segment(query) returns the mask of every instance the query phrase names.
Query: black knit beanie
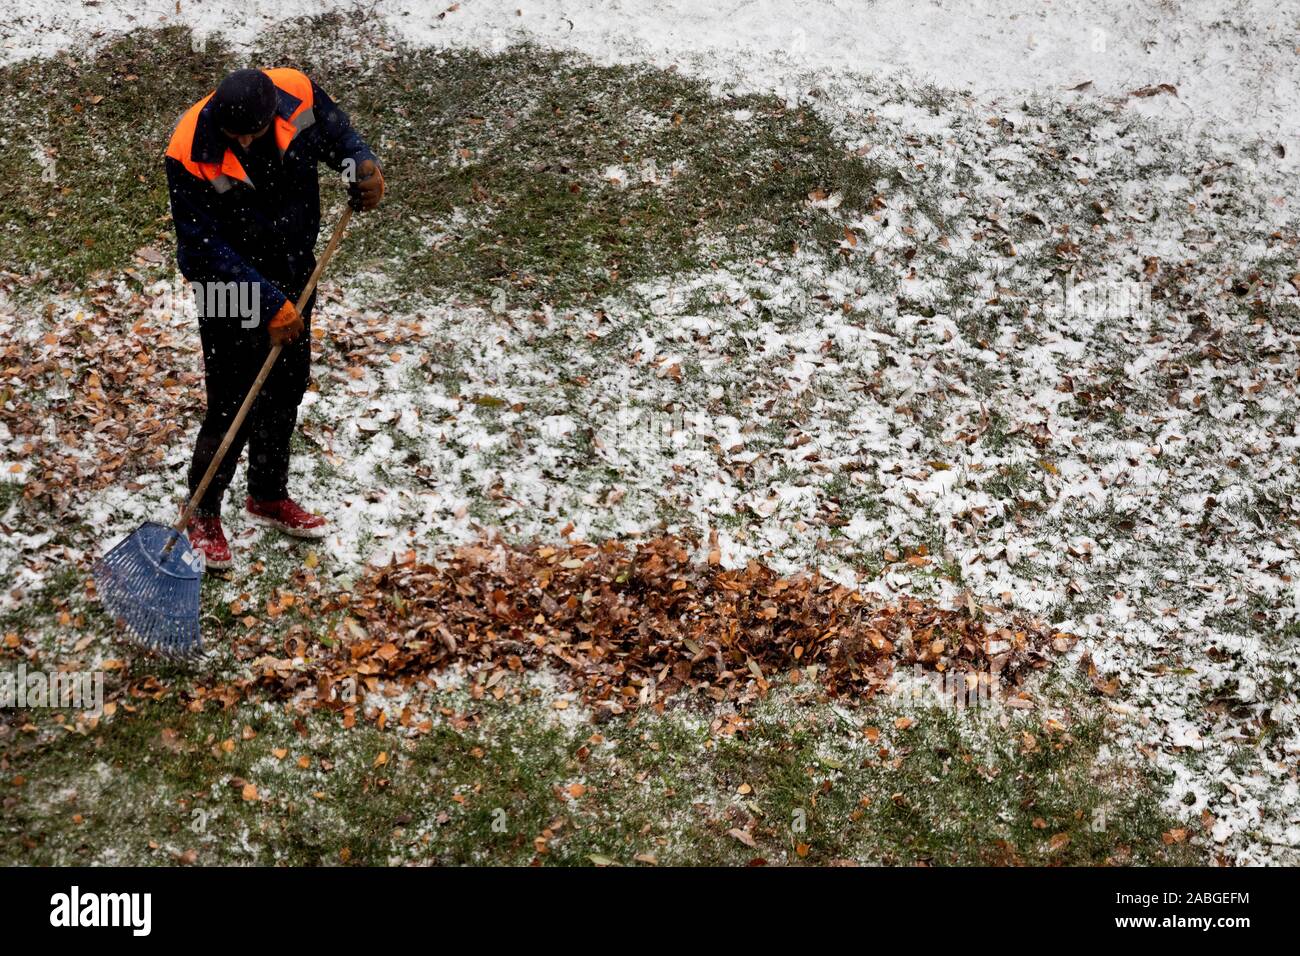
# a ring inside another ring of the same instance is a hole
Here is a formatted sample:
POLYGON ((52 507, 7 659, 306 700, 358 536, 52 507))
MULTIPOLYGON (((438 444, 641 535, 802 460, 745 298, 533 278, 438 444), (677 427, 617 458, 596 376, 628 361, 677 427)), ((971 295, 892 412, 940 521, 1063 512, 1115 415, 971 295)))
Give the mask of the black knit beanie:
POLYGON ((217 88, 212 100, 215 121, 220 129, 236 135, 245 135, 257 132, 269 123, 275 115, 277 100, 276 88, 270 78, 263 71, 252 69, 242 69, 229 74, 217 88))

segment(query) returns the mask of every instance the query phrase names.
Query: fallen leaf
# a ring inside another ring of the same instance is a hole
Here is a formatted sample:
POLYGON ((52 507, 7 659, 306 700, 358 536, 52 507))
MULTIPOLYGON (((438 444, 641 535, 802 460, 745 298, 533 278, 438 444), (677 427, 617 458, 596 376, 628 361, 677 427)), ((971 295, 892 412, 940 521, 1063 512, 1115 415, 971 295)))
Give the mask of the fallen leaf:
POLYGON ((728 835, 739 841, 748 847, 752 848, 756 848, 756 842, 751 834, 747 831, 736 828, 727 831, 728 835))

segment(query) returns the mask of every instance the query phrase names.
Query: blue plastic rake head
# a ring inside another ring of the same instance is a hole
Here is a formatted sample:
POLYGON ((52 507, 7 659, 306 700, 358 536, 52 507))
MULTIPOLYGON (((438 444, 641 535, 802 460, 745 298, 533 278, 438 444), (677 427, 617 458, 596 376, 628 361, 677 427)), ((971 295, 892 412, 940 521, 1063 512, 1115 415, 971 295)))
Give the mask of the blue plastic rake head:
POLYGON ((195 657, 203 652, 200 624, 200 589, 203 566, 203 555, 192 550, 185 535, 173 528, 148 521, 117 544, 94 565, 97 592, 105 609, 135 641, 155 651, 172 657, 195 657))

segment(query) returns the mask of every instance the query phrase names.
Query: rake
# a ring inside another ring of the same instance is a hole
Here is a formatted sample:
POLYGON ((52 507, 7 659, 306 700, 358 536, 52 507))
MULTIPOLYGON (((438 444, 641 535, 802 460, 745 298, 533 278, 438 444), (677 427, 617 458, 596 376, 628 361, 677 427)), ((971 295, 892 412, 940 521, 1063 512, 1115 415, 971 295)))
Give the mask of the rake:
MULTIPOLYGON (((202 478, 176 523, 170 527, 154 522, 146 522, 123 539, 94 564, 96 587, 104 608, 136 643, 168 656, 187 658, 202 655, 203 647, 200 623, 200 585, 203 568, 203 554, 191 549, 185 530, 284 346, 274 344, 202 478)), ((305 307, 323 270, 335 252, 353 211, 347 206, 296 305, 300 314, 305 307)))

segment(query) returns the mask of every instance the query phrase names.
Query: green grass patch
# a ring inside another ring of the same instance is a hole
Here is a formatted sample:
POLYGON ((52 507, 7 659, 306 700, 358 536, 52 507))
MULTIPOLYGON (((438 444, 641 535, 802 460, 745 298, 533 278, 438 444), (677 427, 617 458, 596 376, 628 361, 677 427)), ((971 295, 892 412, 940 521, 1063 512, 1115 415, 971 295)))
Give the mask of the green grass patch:
POLYGON ((216 41, 204 53, 192 51, 189 31, 170 28, 139 32, 107 46, 94 57, 26 60, 0 68, 0 80, 9 92, 0 105, 0 258, 12 269, 48 275, 52 282, 86 283, 97 270, 117 270, 130 265, 132 251, 172 237, 163 156, 174 125, 184 109, 215 86, 214 77, 233 62, 216 41))
POLYGON ((0 855, 4 863, 171 863, 190 854, 198 863, 381 864, 638 864, 826 863, 843 860, 890 865, 1190 863, 1200 852, 1190 843, 1165 844, 1162 834, 1179 825, 1157 805, 1153 779, 1100 759, 1105 718, 1082 707, 1056 732, 1029 715, 1002 721, 968 712, 910 709, 911 727, 897 728, 898 709, 871 705, 852 708, 784 695, 757 706, 735 735, 717 735, 714 711, 689 707, 599 723, 559 720, 550 691, 513 684, 505 701, 473 701, 461 691, 435 691, 444 715, 429 733, 410 739, 363 722, 345 731, 337 714, 296 715, 277 703, 243 704, 229 711, 193 713, 171 701, 144 704, 84 735, 65 733, 32 744, 11 731, 0 855))
MULTIPOLYGON (((401 47, 385 49, 360 37, 347 19, 334 15, 286 23, 250 61, 303 68, 344 107, 384 162, 389 191, 383 211, 357 225, 338 270, 381 270, 406 291, 457 293, 519 306, 586 304, 647 279, 795 245, 838 240, 838 219, 808 206, 808 193, 840 191, 847 209, 860 207, 884 172, 846 153, 817 115, 768 96, 714 97, 705 84, 668 71, 629 66, 600 67, 572 57, 521 46, 498 55, 401 47), (626 171, 625 185, 609 182, 610 167, 626 171)), ((0 211, 0 258, 28 272, 47 271, 52 282, 84 283, 98 270, 126 268, 138 247, 155 244, 170 261, 173 248, 163 162, 164 149, 179 114, 239 63, 216 37, 197 53, 188 30, 139 30, 86 60, 26 61, 0 68, 0 79, 11 92, 0 105, 0 211)))

